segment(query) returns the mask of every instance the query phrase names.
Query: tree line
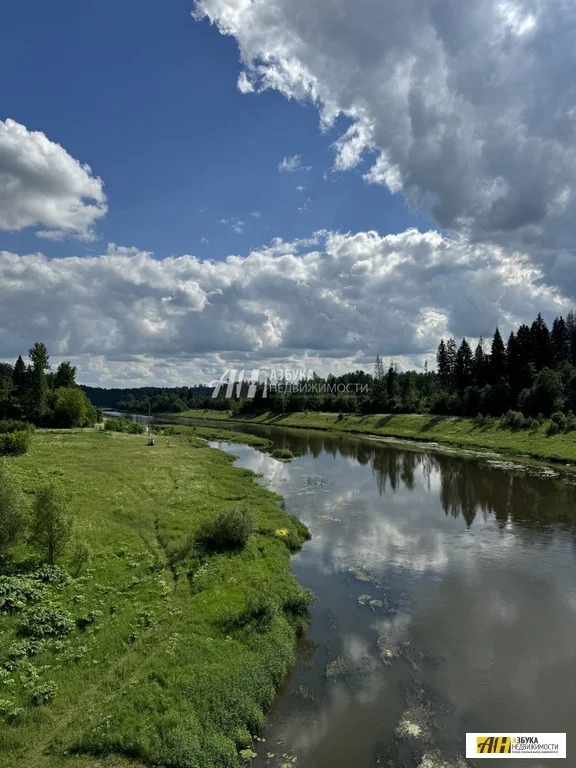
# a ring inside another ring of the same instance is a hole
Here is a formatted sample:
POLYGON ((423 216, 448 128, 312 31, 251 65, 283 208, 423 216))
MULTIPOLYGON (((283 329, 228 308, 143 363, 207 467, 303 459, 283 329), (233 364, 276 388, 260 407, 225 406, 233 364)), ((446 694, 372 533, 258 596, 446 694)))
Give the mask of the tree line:
POLYGON ((372 373, 360 370, 339 376, 315 377, 300 382, 293 392, 288 382, 258 384, 254 399, 246 399, 248 385, 244 384, 235 398, 226 398, 223 388, 216 399, 192 398, 187 407, 225 408, 244 413, 272 410, 276 412, 323 411, 375 413, 427 413, 446 415, 497 417, 512 412, 534 418, 563 414, 569 416, 576 411, 576 317, 571 311, 566 319, 562 316, 555 317, 550 330, 540 313, 531 325, 523 324, 511 332, 505 342, 498 327, 489 343, 481 339, 473 346, 463 337, 458 344, 454 338, 440 340, 436 356, 436 370, 414 371, 402 371, 393 363, 386 367, 382 358, 377 356, 372 373))
POLYGON ((566 318, 558 315, 549 328, 540 313, 531 325, 522 324, 504 340, 498 328, 489 342, 480 339, 474 346, 464 337, 458 343, 454 338, 442 339, 438 346, 435 369, 401 371, 393 362, 386 366, 381 356, 377 356, 372 371, 357 370, 340 376, 318 376, 298 381, 296 388, 286 381, 259 382, 254 397, 248 397, 249 382, 234 387, 234 397, 226 397, 227 387, 222 387, 215 399, 207 386, 135 390, 99 390, 99 400, 112 392, 117 409, 145 413, 175 413, 190 409, 218 409, 247 414, 265 411, 284 412, 313 411, 379 413, 426 413, 446 415, 498 417, 509 412, 518 413, 529 419, 563 414, 567 416, 576 411, 576 316, 571 311, 566 318))
POLYGON ((60 363, 56 370, 52 372, 48 352, 45 344, 39 342, 34 344, 28 353, 28 363, 20 355, 13 365, 0 363, 0 420, 24 421, 40 427, 80 427, 91 426, 101 419, 101 415, 76 383, 76 368, 68 361, 60 363))

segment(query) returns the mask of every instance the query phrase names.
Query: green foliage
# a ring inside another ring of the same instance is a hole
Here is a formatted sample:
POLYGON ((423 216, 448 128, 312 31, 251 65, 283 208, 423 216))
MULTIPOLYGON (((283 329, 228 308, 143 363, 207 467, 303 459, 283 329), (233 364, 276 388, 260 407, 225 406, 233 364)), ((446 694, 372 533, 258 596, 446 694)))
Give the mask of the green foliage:
POLYGON ((38 490, 34 502, 30 541, 36 548, 41 557, 45 559, 49 565, 53 565, 56 559, 63 554, 72 532, 72 520, 67 511, 65 502, 61 492, 53 485, 46 485, 38 490))
POLYGON ((559 425, 556 422, 552 421, 551 421, 547 430, 547 435, 550 436, 554 436, 560 433, 560 429, 559 425))
POLYGON ((104 429, 109 431, 129 433, 130 434, 143 434, 146 430, 144 425, 131 421, 131 420, 119 417, 121 418, 107 418, 104 425, 104 429))
POLYGON ((84 542, 79 542, 75 548, 71 559, 70 564, 73 574, 76 578, 80 575, 82 568, 90 562, 92 555, 92 551, 88 543, 84 542))
POLYGON ((74 629, 74 623, 70 615, 55 604, 47 604, 43 605, 38 605, 28 608, 23 612, 22 619, 19 629, 19 634, 24 637, 29 637, 35 639, 42 639, 48 637, 60 637, 68 634, 74 629))
POLYGON ((12 433, 24 431, 34 431, 34 425, 30 423, 22 421, 14 420, 0 420, 0 434, 12 433))
MULTIPOLYGON (((200 768, 240 768, 238 749, 248 749, 294 657, 294 640, 303 623, 304 602, 290 570, 288 553, 274 530, 287 528, 296 537, 298 528, 275 502, 277 497, 253 481, 252 474, 235 468, 229 456, 210 448, 189 431, 194 440, 159 441, 155 451, 145 449, 139 436, 111 439, 99 431, 37 434, 33 455, 11 461, 22 486, 36 492, 44 477, 59 475, 73 504, 77 541, 87 544, 96 554, 89 566, 79 555, 80 575, 72 579, 59 567, 30 569, 30 557, 24 546, 17 548, 12 568, 23 572, 7 585, 1 580, 0 643, 8 687, 1 686, 0 754, 18 754, 21 763, 38 768, 42 762, 95 764, 113 753, 113 762, 200 768), (258 533, 249 535, 243 547, 223 550, 198 547, 195 537, 231 505, 249 509, 258 533), (246 590, 268 598, 264 605, 246 605, 246 590), (179 575, 196 568, 197 590, 179 575), (224 621, 243 613, 242 626, 229 630, 224 621)), ((75 575, 76 554, 72 546, 67 565, 75 575)))
POLYGON ((280 460, 290 460, 295 457, 293 453, 290 449, 284 448, 280 448, 273 450, 271 454, 273 458, 280 460))
POLYGON ((23 609, 29 604, 37 603, 44 595, 44 587, 32 578, 21 576, 0 576, 0 614, 7 613, 12 613, 23 609))
POLYGON ((0 456, 17 456, 24 455, 29 449, 31 442, 31 430, 22 430, 20 431, 6 432, 0 434, 0 456))
POLYGON ((215 519, 205 524, 198 537, 198 542, 205 550, 219 552, 241 549, 247 544, 248 540, 254 529, 254 523, 253 518, 249 511, 243 506, 237 506, 220 512, 215 519))
POLYGON ((63 387, 55 390, 54 411, 54 425, 60 427, 67 428, 88 426, 94 424, 96 416, 95 411, 84 392, 80 389, 76 387, 67 388, 63 387))
MULTIPOLYGON (((3 461, 0 465, 0 561, 7 555, 11 547, 23 537, 26 523, 26 509, 22 493, 18 485, 8 471, 3 461)), ((26 433, 17 433, 7 433, 4 437, 26 433)))

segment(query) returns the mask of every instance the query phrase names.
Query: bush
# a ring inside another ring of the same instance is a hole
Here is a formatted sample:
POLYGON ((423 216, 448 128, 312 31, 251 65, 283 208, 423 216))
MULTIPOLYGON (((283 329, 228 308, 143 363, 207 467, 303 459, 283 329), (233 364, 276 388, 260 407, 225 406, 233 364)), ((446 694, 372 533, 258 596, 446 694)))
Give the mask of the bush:
POLYGON ((559 434, 560 429, 557 423, 553 421, 551 421, 547 430, 547 435, 549 436, 553 436, 559 434))
POLYGON ((561 411, 557 411, 552 414, 551 419, 554 423, 560 424, 563 419, 564 421, 564 415, 561 411))
POLYGON ((501 415, 500 422, 502 426, 515 430, 526 428, 529 426, 529 421, 525 419, 524 415, 520 412, 511 410, 507 410, 506 414, 501 415))
POLYGON ((0 420, 0 434, 13 433, 23 431, 34 431, 34 425, 28 422, 13 420, 0 420))
POLYGON ((272 451, 272 457, 279 460, 291 460, 294 456, 293 452, 289 449, 285 448, 279 448, 272 451))
POLYGON ((15 456, 24 455, 27 451, 31 442, 31 431, 27 429, 25 430, 9 432, 0 434, 0 456, 5 455, 10 455, 15 456))
POLYGON ((60 637, 68 634, 74 629, 74 622, 68 613, 60 610, 58 606, 52 605, 45 605, 29 608, 23 613, 22 622, 19 628, 19 634, 23 636, 39 639, 47 637, 60 637))
POLYGON ((11 613, 26 607, 27 603, 38 603, 44 594, 43 587, 33 580, 34 579, 18 576, 6 576, 0 578, 0 615, 3 613, 11 613))
POLYGON ((246 606, 242 612, 228 623, 229 629, 240 629, 257 632, 263 632, 268 630, 274 619, 279 613, 279 609, 275 602, 269 597, 264 595, 249 596, 246 606))
POLYGON ((239 506, 221 512, 216 519, 205 525, 200 534, 198 541, 205 549, 216 551, 223 551, 240 549, 244 547, 253 531, 254 525, 252 515, 243 507, 239 506))
POLYGON ((145 433, 146 429, 142 424, 121 417, 119 418, 107 418, 104 425, 104 430, 134 434, 141 434, 145 433))

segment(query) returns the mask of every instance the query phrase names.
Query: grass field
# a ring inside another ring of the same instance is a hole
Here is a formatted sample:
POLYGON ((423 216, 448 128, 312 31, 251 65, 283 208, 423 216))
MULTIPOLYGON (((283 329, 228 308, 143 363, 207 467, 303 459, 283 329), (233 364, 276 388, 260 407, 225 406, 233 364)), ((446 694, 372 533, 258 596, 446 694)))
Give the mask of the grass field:
MULTIPOLYGON (((576 462, 576 432, 572 432, 550 436, 546 434, 549 422, 545 422, 536 430, 514 430, 502 427, 497 421, 489 426, 478 426, 473 419, 436 416, 428 414, 361 415, 328 413, 302 412, 280 415, 268 413, 252 418, 234 416, 237 421, 246 420, 257 423, 274 424, 281 426, 331 430, 423 441, 431 441, 469 449, 488 450, 519 457, 524 456, 549 461, 576 462)), ((223 421, 232 419, 230 411, 195 410, 173 415, 181 417, 200 418, 223 421)))
MULTIPOLYGON (((278 688, 292 665, 296 635, 304 627, 308 598, 289 572, 290 552, 302 544, 307 531, 276 504, 277 497, 254 482, 251 473, 233 467, 231 456, 209 448, 199 435, 226 440, 227 432, 199 429, 159 438, 155 447, 147 447, 146 437, 101 431, 37 432, 29 455, 5 461, 30 498, 42 483, 53 481, 65 490, 75 522, 74 539, 90 543, 92 558, 78 576, 45 583, 36 577, 0 615, 0 766, 30 768, 124 768, 147 765, 187 768, 242 765, 241 751, 250 748, 278 688), (188 545, 196 531, 223 510, 242 503, 255 518, 255 530, 241 551, 200 554, 188 545), (53 628, 39 639, 38 626, 53 628)), ((20 588, 24 573, 36 567, 26 546, 14 553, 14 568, 20 588)), ((233 439, 262 445, 261 438, 233 435, 233 439)), ((74 573, 68 553, 58 564, 74 573)))

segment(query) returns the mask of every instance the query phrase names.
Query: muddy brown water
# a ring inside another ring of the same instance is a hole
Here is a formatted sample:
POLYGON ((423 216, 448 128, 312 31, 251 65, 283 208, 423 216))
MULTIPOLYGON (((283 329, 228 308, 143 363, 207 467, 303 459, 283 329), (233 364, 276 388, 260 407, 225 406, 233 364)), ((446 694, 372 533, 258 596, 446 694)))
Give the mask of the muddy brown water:
MULTIPOLYGON (((287 464, 249 446, 217 442, 217 447, 239 456, 237 464, 262 475, 258 481, 284 496, 286 510, 307 523, 313 537, 291 561, 297 581, 316 594, 308 629, 299 646, 296 663, 269 716, 252 765, 258 768, 304 767, 309 768, 457 768, 478 763, 465 759, 465 732, 567 732, 568 765, 576 765, 576 479, 505 462, 438 453, 331 433, 226 423, 225 428, 269 437, 275 447, 290 448, 298 457, 287 464)), ((555 764, 549 759, 525 760, 517 764, 531 768, 555 764)), ((498 765, 514 763, 506 757, 498 765)))

